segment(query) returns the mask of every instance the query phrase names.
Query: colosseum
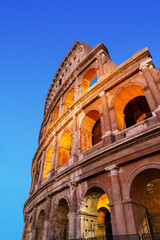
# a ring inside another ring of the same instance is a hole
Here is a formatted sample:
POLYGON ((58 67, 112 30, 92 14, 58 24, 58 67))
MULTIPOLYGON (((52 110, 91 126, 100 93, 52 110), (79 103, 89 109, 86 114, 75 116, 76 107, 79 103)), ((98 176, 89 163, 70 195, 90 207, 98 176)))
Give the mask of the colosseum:
POLYGON ((24 205, 24 222, 21 240, 99 239, 116 240, 160 239, 160 69, 155 68, 150 52, 146 47, 118 66, 112 61, 106 47, 101 43, 93 48, 87 44, 76 41, 65 57, 57 70, 47 94, 44 110, 44 116, 39 135, 38 147, 32 161, 31 172, 32 181, 28 198, 24 205))

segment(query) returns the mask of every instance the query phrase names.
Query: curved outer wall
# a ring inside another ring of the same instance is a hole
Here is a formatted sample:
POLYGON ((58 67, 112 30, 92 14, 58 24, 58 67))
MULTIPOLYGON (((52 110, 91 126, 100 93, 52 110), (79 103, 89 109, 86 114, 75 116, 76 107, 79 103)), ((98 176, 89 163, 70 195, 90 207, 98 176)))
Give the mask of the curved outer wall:
MULTIPOLYGON (((160 126, 160 71, 154 67, 151 56, 147 48, 140 50, 124 63, 118 66, 111 61, 107 48, 102 43, 93 48, 86 44, 76 41, 62 62, 56 73, 46 98, 43 121, 40 130, 38 147, 32 162, 31 172, 32 180, 29 197, 24 206, 24 225, 21 239, 62 239, 74 239, 92 237, 92 223, 97 221, 97 213, 92 213, 96 210, 85 210, 89 205, 83 203, 96 198, 98 202, 103 193, 107 195, 109 203, 106 207, 110 212, 112 227, 112 235, 139 234, 139 227, 136 222, 138 211, 142 211, 142 204, 134 200, 138 194, 132 190, 132 186, 136 186, 136 177, 146 171, 155 171, 156 179, 160 177, 160 153, 160 138, 159 134, 160 126), (139 96, 145 100, 141 107, 148 106, 148 111, 139 114, 135 106, 135 112, 127 116, 123 113, 128 111, 127 104, 133 104, 139 96), (97 75, 97 82, 90 87, 90 82, 97 75), (131 124, 130 115, 134 116, 135 122, 131 124)), ((95 226, 93 232, 98 231, 95 226)))

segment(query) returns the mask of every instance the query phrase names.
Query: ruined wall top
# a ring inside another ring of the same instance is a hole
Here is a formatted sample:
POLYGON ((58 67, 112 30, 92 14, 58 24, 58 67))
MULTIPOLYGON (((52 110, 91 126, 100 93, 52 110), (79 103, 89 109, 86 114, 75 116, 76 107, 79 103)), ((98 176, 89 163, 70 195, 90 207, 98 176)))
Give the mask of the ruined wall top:
POLYGON ((85 57, 91 52, 93 48, 87 44, 83 42, 83 43, 78 42, 80 41, 76 41, 64 58, 56 72, 51 84, 51 85, 47 94, 44 111, 44 115, 46 114, 47 110, 49 107, 51 102, 59 88, 66 80, 76 67, 83 59, 85 57))

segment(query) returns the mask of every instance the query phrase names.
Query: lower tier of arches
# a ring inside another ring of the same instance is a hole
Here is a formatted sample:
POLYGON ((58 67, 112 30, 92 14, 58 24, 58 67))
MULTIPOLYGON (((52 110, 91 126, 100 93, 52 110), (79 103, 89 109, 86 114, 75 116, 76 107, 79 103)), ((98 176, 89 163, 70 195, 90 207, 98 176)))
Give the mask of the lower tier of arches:
POLYGON ((105 172, 84 181, 80 183, 70 182, 69 187, 57 194, 50 195, 42 201, 33 206, 32 210, 28 211, 25 216, 23 231, 21 240, 58 240, 62 239, 66 240, 71 239, 105 239, 113 240, 115 236, 133 236, 133 239, 148 239, 155 239, 160 233, 160 162, 159 164, 160 155, 157 154, 156 156, 152 156, 136 161, 124 166, 112 165, 106 168, 105 167, 105 172))

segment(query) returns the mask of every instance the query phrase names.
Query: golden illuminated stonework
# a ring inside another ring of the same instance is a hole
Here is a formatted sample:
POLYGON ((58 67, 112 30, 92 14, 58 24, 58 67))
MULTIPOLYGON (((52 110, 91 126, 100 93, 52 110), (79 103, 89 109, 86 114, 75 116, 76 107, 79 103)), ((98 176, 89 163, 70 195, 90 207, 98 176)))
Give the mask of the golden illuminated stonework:
POLYGON ((111 60, 107 49, 102 43, 93 48, 85 43, 76 41, 65 57, 57 70, 47 94, 44 111, 44 116, 39 135, 39 142, 37 150, 32 161, 31 172, 32 181, 28 199, 24 206, 24 224, 21 240, 29 240, 94 239, 104 239, 113 240, 113 236, 117 236, 117 239, 160 239, 160 182, 160 78, 160 70, 155 68, 149 50, 146 48, 135 53, 130 59, 118 66, 111 60))

